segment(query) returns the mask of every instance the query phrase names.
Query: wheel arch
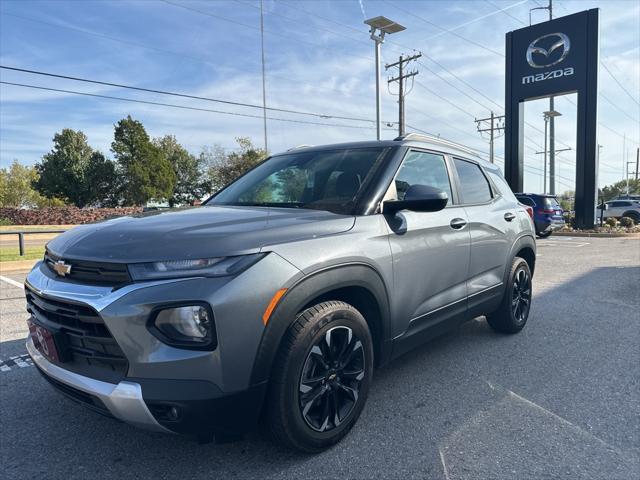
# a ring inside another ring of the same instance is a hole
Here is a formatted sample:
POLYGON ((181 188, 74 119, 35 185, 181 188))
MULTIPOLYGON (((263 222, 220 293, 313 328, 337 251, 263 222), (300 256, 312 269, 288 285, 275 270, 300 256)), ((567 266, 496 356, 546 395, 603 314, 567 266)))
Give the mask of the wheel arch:
POLYGON ((295 321, 297 314, 315 303, 328 300, 341 300, 351 304, 362 313, 370 327, 374 343, 374 356, 377 366, 387 362, 390 355, 390 320, 389 299, 385 283, 380 275, 372 266, 362 263, 351 263, 334 266, 314 272, 302 278, 289 288, 273 311, 265 328, 254 363, 251 378, 251 385, 263 382, 269 379, 276 354, 288 328, 295 321))
POLYGON ((624 217, 628 217, 633 219, 636 220, 640 218, 640 214, 638 211, 634 210, 627 210, 629 211, 625 211, 621 216, 621 218, 624 217))
POLYGON ((510 260, 506 266, 504 277, 504 284, 506 285, 510 269, 514 258, 517 257, 521 257, 526 261, 533 276, 535 270, 536 258, 536 246, 535 239, 529 235, 523 235, 516 240, 513 245, 511 251, 510 260))

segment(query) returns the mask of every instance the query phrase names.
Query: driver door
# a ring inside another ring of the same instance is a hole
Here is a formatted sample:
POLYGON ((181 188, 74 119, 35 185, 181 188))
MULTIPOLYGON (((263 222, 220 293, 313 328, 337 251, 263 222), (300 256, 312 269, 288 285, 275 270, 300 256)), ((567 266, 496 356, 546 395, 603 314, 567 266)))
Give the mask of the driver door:
POLYGON ((462 320, 466 311, 467 283, 471 242, 466 211, 455 200, 450 174, 451 167, 443 154, 409 149, 384 200, 402 199, 409 186, 418 184, 438 188, 448 193, 449 201, 446 207, 438 212, 417 212, 405 210, 392 214, 384 214, 388 227, 393 263, 395 316, 393 337, 402 337, 394 349, 394 355, 405 351, 439 332, 449 321, 462 320))

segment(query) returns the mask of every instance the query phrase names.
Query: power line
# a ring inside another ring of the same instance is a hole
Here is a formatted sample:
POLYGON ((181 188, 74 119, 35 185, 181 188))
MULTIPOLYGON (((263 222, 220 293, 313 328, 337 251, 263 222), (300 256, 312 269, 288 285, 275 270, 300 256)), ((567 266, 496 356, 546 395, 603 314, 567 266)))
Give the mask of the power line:
MULTIPOLYGON (((236 112, 232 112, 210 109, 158 102, 135 99, 76 91, 72 90, 61 89, 4 81, 0 81, 1 84, 54 92, 71 94, 83 96, 114 100, 135 103, 196 111, 213 113, 250 118, 262 119, 263 115, 256 115, 236 112)), ((376 126, 360 126, 344 124, 329 123, 271 117, 266 117, 270 120, 293 123, 346 128, 365 129, 374 129, 376 126)))
POLYGON ((490 52, 491 53, 504 57, 504 54, 473 40, 467 38, 451 30, 447 30, 447 29, 435 23, 428 20, 423 17, 412 12, 398 5, 387 0, 381 0, 385 3, 405 13, 406 14, 418 19, 425 23, 438 29, 443 31, 443 33, 447 33, 475 46, 490 52))
POLYGON ((278 112, 317 117, 325 119, 334 119, 356 121, 374 122, 373 120, 361 118, 303 111, 273 107, 265 107, 261 105, 201 96, 141 87, 90 79, 40 71, 0 65, 0 69, 3 69, 25 73, 69 80, 120 88, 138 91, 179 97, 231 105, 251 108, 264 109, 278 112))
MULTIPOLYGON (((337 36, 340 36, 351 39, 353 41, 359 42, 364 44, 369 45, 369 42, 363 38, 356 38, 352 37, 340 32, 336 32, 323 27, 317 26, 308 23, 304 25, 313 29, 330 33, 337 36)), ((298 24, 300 23, 298 19, 295 19, 274 11, 269 12, 270 15, 285 19, 290 22, 298 24)), ((260 10, 260 7, 240 0, 232 0, 239 4, 247 7, 256 9, 260 10)), ((362 35, 364 30, 356 30, 358 34, 362 35)))
POLYGON ((615 108, 621 113, 631 120, 635 123, 640 123, 640 120, 638 120, 634 118, 625 111, 606 96, 602 93, 600 93, 599 96, 615 108))
MULTIPOLYGON (((71 26, 57 23, 53 23, 16 14, 3 12, 0 16, 9 16, 30 22, 43 24, 53 28, 64 29, 99 38, 128 45, 130 45, 164 54, 187 59, 200 63, 218 67, 219 63, 214 62, 202 57, 193 56, 179 51, 168 50, 129 40, 118 38, 113 36, 71 26)), ((305 85, 320 89, 329 90, 345 95, 343 91, 333 88, 325 86, 320 86, 299 81, 295 82, 301 85, 305 85)), ((291 80, 291 76, 284 76, 270 73, 270 77, 286 80, 291 80)), ((251 62, 256 66, 258 62, 251 62)))
POLYGON ((607 65, 601 60, 600 63, 611 77, 624 92, 630 97, 632 101, 638 105, 640 108, 640 102, 633 96, 631 94, 617 78, 611 71, 607 65))
MULTIPOLYGON (((214 18, 251 29, 257 30, 261 29, 259 27, 242 22, 237 21, 220 15, 190 7, 186 5, 174 3, 168 0, 157 0, 169 5, 196 13, 214 18)), ((291 37, 269 30, 264 30, 264 32, 293 42, 303 43, 324 49, 327 47, 318 43, 312 42, 298 38, 291 37)), ((347 53, 342 54, 356 58, 369 60, 369 58, 355 54, 347 53)))

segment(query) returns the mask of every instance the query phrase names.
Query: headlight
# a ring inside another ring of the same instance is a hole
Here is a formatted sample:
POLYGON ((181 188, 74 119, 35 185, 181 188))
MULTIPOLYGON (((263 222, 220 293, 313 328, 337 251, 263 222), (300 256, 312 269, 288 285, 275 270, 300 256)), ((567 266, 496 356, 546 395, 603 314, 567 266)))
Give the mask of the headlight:
POLYGON ((267 254, 261 253, 238 256, 197 259, 177 260, 130 264, 128 266, 129 272, 133 280, 145 280, 175 278, 197 276, 223 276, 236 274, 251 266, 267 254))
POLYGON ((153 314, 149 326, 151 332, 163 342, 173 346, 200 349, 213 349, 216 345, 216 336, 212 312, 207 304, 194 304, 169 307, 163 307, 153 314))

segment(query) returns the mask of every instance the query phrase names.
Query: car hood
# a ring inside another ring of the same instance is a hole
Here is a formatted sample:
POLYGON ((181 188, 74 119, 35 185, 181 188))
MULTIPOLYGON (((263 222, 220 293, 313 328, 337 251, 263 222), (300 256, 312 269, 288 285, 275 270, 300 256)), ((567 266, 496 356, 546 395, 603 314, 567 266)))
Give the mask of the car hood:
POLYGON ((128 263, 226 256, 257 252, 264 246, 336 234, 347 231, 353 227, 356 217, 315 210, 256 207, 205 206, 195 208, 148 213, 137 216, 127 216, 76 227, 60 235, 48 243, 47 248, 55 255, 70 259, 100 261, 124 262, 128 263))

